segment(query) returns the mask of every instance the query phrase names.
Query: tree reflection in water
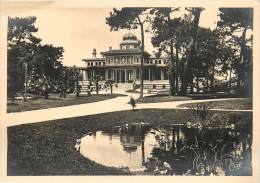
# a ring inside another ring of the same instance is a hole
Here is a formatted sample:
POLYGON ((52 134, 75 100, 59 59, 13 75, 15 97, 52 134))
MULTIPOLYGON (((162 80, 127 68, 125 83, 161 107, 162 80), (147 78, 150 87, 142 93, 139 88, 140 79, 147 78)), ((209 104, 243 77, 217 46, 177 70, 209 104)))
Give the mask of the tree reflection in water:
POLYGON ((145 172, 154 174, 175 175, 251 175, 251 136, 249 135, 241 129, 231 129, 230 126, 222 127, 200 127, 200 124, 199 124, 189 128, 181 126, 172 126, 166 130, 156 129, 150 131, 155 134, 155 137, 158 142, 159 146, 158 148, 154 148, 152 153, 153 157, 146 162, 147 171, 145 172))
MULTIPOLYGON (((114 164, 120 167, 124 167, 127 171, 131 171, 137 173, 153 175, 251 175, 251 131, 247 129, 238 128, 233 125, 219 126, 201 125, 200 123, 194 124, 163 126, 153 128, 147 123, 138 123, 128 124, 121 126, 116 126, 97 133, 99 139, 105 140, 97 144, 97 140, 90 144, 92 148, 85 148, 87 152, 91 151, 95 144, 100 148, 103 143, 108 143, 104 138, 108 138, 111 143, 111 148, 106 151, 106 157, 111 159, 104 159, 104 155, 96 155, 96 153, 104 153, 99 151, 91 153, 93 160, 100 162, 107 161, 106 165, 114 164), (112 156, 116 151, 120 152, 121 161, 112 156), (126 163, 122 165, 122 160, 126 163)), ((109 144, 104 144, 106 148, 110 148, 109 144)), ((95 138, 96 132, 91 135, 95 138)), ((92 139, 88 138, 87 143, 92 139)), ((87 145, 86 147, 91 147, 87 145)))

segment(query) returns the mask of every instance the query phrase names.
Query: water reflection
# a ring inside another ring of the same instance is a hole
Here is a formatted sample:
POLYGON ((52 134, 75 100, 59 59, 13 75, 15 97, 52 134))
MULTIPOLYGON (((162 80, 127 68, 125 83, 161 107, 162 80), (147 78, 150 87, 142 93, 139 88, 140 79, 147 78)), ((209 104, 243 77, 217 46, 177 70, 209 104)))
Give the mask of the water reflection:
POLYGON ((143 172, 144 174, 161 175, 251 175, 251 137, 249 133, 242 129, 218 128, 208 128, 190 127, 177 125, 173 125, 164 127, 157 128, 151 127, 149 124, 139 123, 129 124, 121 126, 117 126, 107 130, 94 132, 85 136, 78 140, 75 146, 83 156, 103 165, 118 167, 126 167, 133 172, 143 172))

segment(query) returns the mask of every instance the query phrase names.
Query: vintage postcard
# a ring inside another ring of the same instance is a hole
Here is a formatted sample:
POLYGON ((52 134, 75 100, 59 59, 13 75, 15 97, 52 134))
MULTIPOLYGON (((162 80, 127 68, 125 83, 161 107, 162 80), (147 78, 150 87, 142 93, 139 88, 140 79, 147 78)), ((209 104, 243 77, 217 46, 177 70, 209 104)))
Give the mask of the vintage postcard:
POLYGON ((259 5, 258 1, 234 1, 227 2, 185 2, 134 1, 130 2, 102 1, 98 2, 88 1, 69 2, 65 1, 6 1, 0 2, 1 63, 0 67, 1 91, 1 155, 1 175, 0 182, 46 182, 51 178, 56 182, 88 181, 99 182, 109 181, 118 182, 198 181, 259 182, 259 140, 257 118, 257 104, 259 89, 258 73, 256 69, 259 65, 259 5))

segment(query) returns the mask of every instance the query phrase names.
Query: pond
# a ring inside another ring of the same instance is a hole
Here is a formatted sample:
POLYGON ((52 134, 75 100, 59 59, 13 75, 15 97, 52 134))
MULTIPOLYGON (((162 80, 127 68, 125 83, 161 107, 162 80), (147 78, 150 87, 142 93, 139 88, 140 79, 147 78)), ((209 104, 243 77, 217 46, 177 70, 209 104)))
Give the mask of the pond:
POLYGON ((85 157, 105 166, 109 166, 121 168, 127 171, 138 174, 159 175, 251 175, 251 145, 252 141, 250 131, 241 128, 237 128, 233 125, 224 127, 204 127, 199 124, 177 125, 154 127, 146 123, 139 123, 127 124, 120 126, 116 126, 105 130, 88 133, 76 141, 75 148, 85 157))

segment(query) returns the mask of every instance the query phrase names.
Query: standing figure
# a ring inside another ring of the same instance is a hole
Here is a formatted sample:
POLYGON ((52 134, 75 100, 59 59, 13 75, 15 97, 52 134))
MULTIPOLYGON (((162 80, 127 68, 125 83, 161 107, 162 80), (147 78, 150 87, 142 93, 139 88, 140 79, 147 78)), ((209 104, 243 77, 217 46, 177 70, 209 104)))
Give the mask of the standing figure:
POLYGON ((136 106, 136 102, 134 98, 132 97, 130 97, 130 99, 129 103, 132 107, 133 111, 136 106))

